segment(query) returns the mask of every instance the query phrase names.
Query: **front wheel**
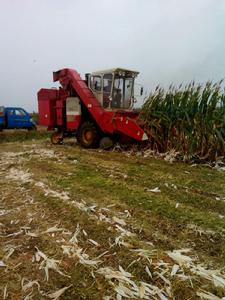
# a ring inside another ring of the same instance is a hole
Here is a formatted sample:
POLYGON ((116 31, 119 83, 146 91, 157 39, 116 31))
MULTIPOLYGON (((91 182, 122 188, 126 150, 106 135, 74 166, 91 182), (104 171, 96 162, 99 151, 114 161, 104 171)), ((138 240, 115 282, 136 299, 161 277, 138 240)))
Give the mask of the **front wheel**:
POLYGON ((99 146, 99 134, 97 129, 95 125, 92 123, 88 121, 82 124, 78 130, 77 135, 76 137, 78 142, 85 148, 95 148, 99 146))
POLYGON ((54 132, 51 136, 51 140, 52 144, 56 145, 61 143, 63 140, 63 133, 58 132, 54 132))

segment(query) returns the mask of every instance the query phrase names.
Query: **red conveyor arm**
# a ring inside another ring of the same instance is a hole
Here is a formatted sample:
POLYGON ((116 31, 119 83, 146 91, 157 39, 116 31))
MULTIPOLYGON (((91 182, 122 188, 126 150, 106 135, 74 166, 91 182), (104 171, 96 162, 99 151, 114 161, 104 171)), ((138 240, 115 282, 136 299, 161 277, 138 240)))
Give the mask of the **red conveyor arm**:
MULTIPOLYGON (((105 111, 100 104, 88 87, 78 72, 72 69, 63 69, 56 72, 53 72, 53 80, 55 81, 59 81, 63 88, 67 90, 71 85, 78 95, 84 106, 87 108, 91 115, 103 132, 107 132, 109 128, 105 124, 105 117, 104 113, 105 111)), ((114 132, 113 131, 113 126, 111 126, 112 128, 111 127, 110 133, 114 132)))

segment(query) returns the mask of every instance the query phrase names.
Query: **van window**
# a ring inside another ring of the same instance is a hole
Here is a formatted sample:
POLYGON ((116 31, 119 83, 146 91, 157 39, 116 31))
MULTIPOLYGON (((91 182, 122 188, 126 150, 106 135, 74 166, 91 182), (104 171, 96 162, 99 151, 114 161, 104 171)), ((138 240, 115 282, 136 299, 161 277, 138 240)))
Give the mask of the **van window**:
POLYGON ((24 111, 21 109, 16 109, 15 112, 16 115, 19 116, 25 116, 26 115, 24 111))
POLYGON ((7 112, 9 116, 10 114, 12 116, 14 113, 15 112, 11 109, 10 111, 8 108, 7 112))

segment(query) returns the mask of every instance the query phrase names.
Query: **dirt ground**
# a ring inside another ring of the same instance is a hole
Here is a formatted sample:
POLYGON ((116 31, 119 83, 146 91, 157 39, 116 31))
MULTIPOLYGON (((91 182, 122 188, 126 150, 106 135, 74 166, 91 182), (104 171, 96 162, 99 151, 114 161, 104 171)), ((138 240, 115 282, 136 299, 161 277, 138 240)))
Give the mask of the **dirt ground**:
POLYGON ((195 299, 223 299, 225 295, 225 172, 214 168, 167 161, 152 157, 150 152, 133 154, 129 152, 123 153, 108 151, 82 149, 74 142, 70 140, 59 146, 52 146, 46 137, 36 138, 34 133, 31 139, 21 138, 22 133, 19 141, 15 138, 0 143, 0 299, 106 299, 176 299, 180 300, 195 299))

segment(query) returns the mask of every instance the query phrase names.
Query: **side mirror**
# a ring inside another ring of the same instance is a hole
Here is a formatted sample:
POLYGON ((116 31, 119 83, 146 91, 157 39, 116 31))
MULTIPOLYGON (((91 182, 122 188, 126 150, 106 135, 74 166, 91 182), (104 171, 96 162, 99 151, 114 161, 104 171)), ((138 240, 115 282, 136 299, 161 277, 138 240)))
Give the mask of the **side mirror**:
POLYGON ((143 87, 141 87, 140 92, 141 97, 143 94, 143 89, 144 91, 143 87))

